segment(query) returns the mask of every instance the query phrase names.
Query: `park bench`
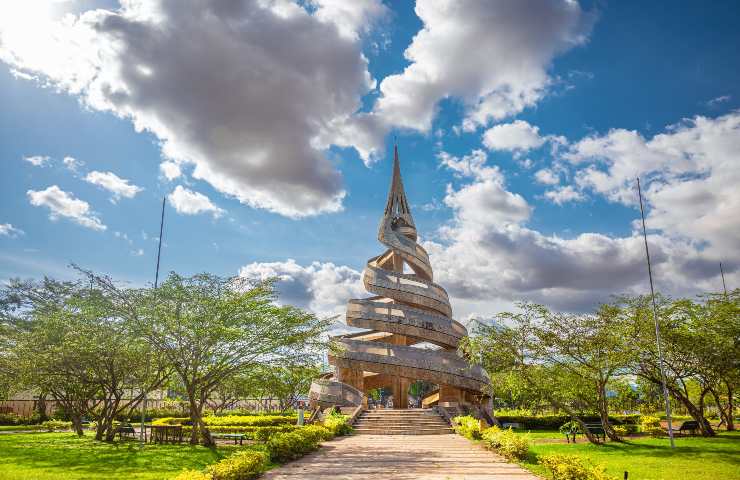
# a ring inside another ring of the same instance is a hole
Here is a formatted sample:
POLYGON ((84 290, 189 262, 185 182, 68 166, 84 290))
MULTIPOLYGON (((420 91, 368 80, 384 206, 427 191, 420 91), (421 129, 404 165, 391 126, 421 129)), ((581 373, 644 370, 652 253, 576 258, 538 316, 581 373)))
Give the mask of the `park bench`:
POLYGON ((602 441, 606 441, 606 434, 604 429, 601 423, 585 423, 584 425, 588 431, 598 439, 601 437, 602 441))
POLYGON ((238 440, 239 444, 243 446, 243 440, 246 439, 246 435, 242 434, 217 433, 212 433, 211 436, 214 439, 223 439, 234 440, 235 446, 238 440))
POLYGON ((696 431, 700 429, 699 425, 697 421, 684 421, 678 430, 680 434, 681 433, 685 431, 690 431, 692 435, 696 433, 696 431))
POLYGON ((121 423, 116 428, 116 432, 119 436, 119 439, 122 440, 126 437, 136 438, 136 433, 132 424, 128 423, 121 423))

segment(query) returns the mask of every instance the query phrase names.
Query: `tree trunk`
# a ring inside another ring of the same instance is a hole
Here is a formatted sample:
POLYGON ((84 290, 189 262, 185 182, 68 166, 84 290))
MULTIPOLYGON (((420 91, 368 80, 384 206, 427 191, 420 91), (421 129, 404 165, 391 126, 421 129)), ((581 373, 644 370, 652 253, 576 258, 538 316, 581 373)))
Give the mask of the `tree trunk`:
POLYGON ((604 382, 597 383, 598 399, 598 407, 601 423, 606 435, 613 441, 621 442, 621 439, 614 430, 611 425, 608 416, 608 401, 606 397, 606 383, 604 382))
POLYGON ((49 418, 46 412, 47 408, 46 403, 47 392, 40 392, 38 398, 36 405, 36 410, 39 416, 40 422, 44 422, 49 418))
POLYGON ((670 393, 685 406, 688 412, 691 416, 698 424, 702 436, 715 436, 716 434, 707 420, 703 417, 702 413, 698 407, 694 405, 688 397, 684 395, 678 390, 669 386, 670 393))
POLYGON ((81 415, 77 414, 70 414, 70 416, 73 426, 73 428, 76 434, 81 438, 84 434, 82 427, 82 419, 81 415))
POLYGON ((734 418, 734 407, 733 396, 734 392, 728 381, 726 382, 727 392, 728 397, 727 412, 727 431, 735 431, 734 418))

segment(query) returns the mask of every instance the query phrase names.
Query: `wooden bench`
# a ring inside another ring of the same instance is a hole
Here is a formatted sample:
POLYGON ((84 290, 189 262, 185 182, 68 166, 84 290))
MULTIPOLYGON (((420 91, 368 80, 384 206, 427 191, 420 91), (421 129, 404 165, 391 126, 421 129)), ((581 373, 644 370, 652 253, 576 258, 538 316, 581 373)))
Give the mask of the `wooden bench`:
POLYGON ((123 440, 124 437, 129 438, 136 438, 136 433, 134 427, 129 423, 122 423, 116 427, 116 432, 119 436, 119 440, 123 440))
POLYGON ((239 444, 243 446, 243 440, 246 439, 246 435, 242 434, 217 433, 212 433, 211 436, 214 439, 223 439, 234 440, 234 444, 236 445, 238 439, 239 444))
POLYGON ((601 438, 605 443, 606 439, 606 434, 604 429, 601 423, 585 423, 584 425, 588 431, 598 439, 601 438))
POLYGON ((682 423, 678 430, 680 434, 681 433, 685 431, 690 431, 693 436, 697 430, 700 430, 700 427, 697 421, 686 421, 682 423))

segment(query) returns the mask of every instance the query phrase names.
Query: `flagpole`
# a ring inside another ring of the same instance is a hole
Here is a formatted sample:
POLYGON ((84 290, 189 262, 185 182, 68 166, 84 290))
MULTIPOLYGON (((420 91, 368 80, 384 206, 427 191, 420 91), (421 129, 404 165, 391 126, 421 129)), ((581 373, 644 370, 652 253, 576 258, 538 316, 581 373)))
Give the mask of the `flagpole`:
POLYGON ((671 448, 675 449, 670 403, 667 387, 664 363, 660 338, 659 326, 652 273, 646 230, 646 226, 641 192, 640 181, 638 176, 637 181, 638 192, 640 207, 644 240, 648 269, 652 303, 657 348, 658 352, 663 392, 665 403, 666 418, 668 423, 668 431, 670 440, 671 448))
POLYGON ((722 262, 719 263, 720 269, 720 270, 723 286, 724 294, 726 298, 727 296, 727 292, 724 274, 723 271, 722 262))
MULTIPOLYGON (((156 290, 158 286, 158 280, 160 267, 161 251, 165 208, 166 202, 166 196, 163 197, 160 224, 160 231, 158 241, 158 249, 155 276, 154 289, 156 290)), ((141 449, 144 445, 145 431, 145 417, 147 402, 147 394, 145 391, 144 393, 142 405, 141 422, 140 439, 141 449)), ((147 373, 148 371, 148 363, 147 365, 147 373)))

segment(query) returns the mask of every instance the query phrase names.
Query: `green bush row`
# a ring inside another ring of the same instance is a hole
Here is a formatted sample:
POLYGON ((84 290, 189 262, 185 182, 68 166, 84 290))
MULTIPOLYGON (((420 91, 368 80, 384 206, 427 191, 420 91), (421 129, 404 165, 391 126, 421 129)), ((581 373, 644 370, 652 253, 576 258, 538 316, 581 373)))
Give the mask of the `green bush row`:
POLYGON ((242 450, 212 465, 208 466, 204 472, 193 470, 187 470, 180 473, 174 480, 245 480, 255 478, 265 471, 268 461, 268 454, 262 451, 250 450, 242 450))
MULTIPOLYGON (((265 416, 235 416, 207 416, 203 418, 204 422, 207 426, 229 426, 260 427, 296 424, 298 417, 273 415, 265 416)), ((151 424, 158 425, 181 425, 190 422, 190 417, 165 417, 154 420, 151 424)))
POLYGON ((480 420, 470 415, 464 416, 457 416, 452 419, 453 427, 454 431, 467 439, 476 440, 482 439, 481 434, 482 433, 480 420))
POLYGON ((22 416, 17 414, 13 412, 5 412, 0 414, 0 425, 27 425, 36 424, 40 423, 40 417, 36 411, 32 415, 26 416, 22 416))
POLYGON ((495 425, 481 432, 482 439, 485 446, 496 451, 509 460, 521 460, 527 457, 529 450, 529 436, 515 433, 511 428, 505 429, 501 429, 495 425))
POLYGON ((298 458, 317 449, 320 442, 331 439, 334 435, 329 428, 319 425, 300 427, 294 431, 274 434, 267 441, 264 447, 265 451, 255 450, 242 450, 208 467, 203 471, 187 470, 180 473, 174 480, 245 480, 254 478, 264 472, 269 460, 282 463, 298 458))
POLYGON ((595 466, 586 465, 577 455, 552 454, 544 456, 538 458, 539 463, 543 465, 549 472, 553 480, 616 480, 616 477, 608 475, 604 472, 604 467, 599 465, 595 466))
MULTIPOLYGON (((536 429, 557 430, 562 425, 570 421, 571 417, 567 415, 545 415, 541 416, 495 416, 502 423, 518 423, 521 428, 530 429, 536 429)), ((613 415, 609 416, 610 422, 615 425, 636 425, 640 422, 641 415, 613 415)), ((580 417, 584 422, 591 423, 596 423, 602 421, 598 415, 586 415, 580 417)))
POLYGON ((338 436, 350 434, 354 429, 348 424, 349 416, 338 413, 332 413, 326 417, 322 424, 332 432, 333 436, 338 436))

